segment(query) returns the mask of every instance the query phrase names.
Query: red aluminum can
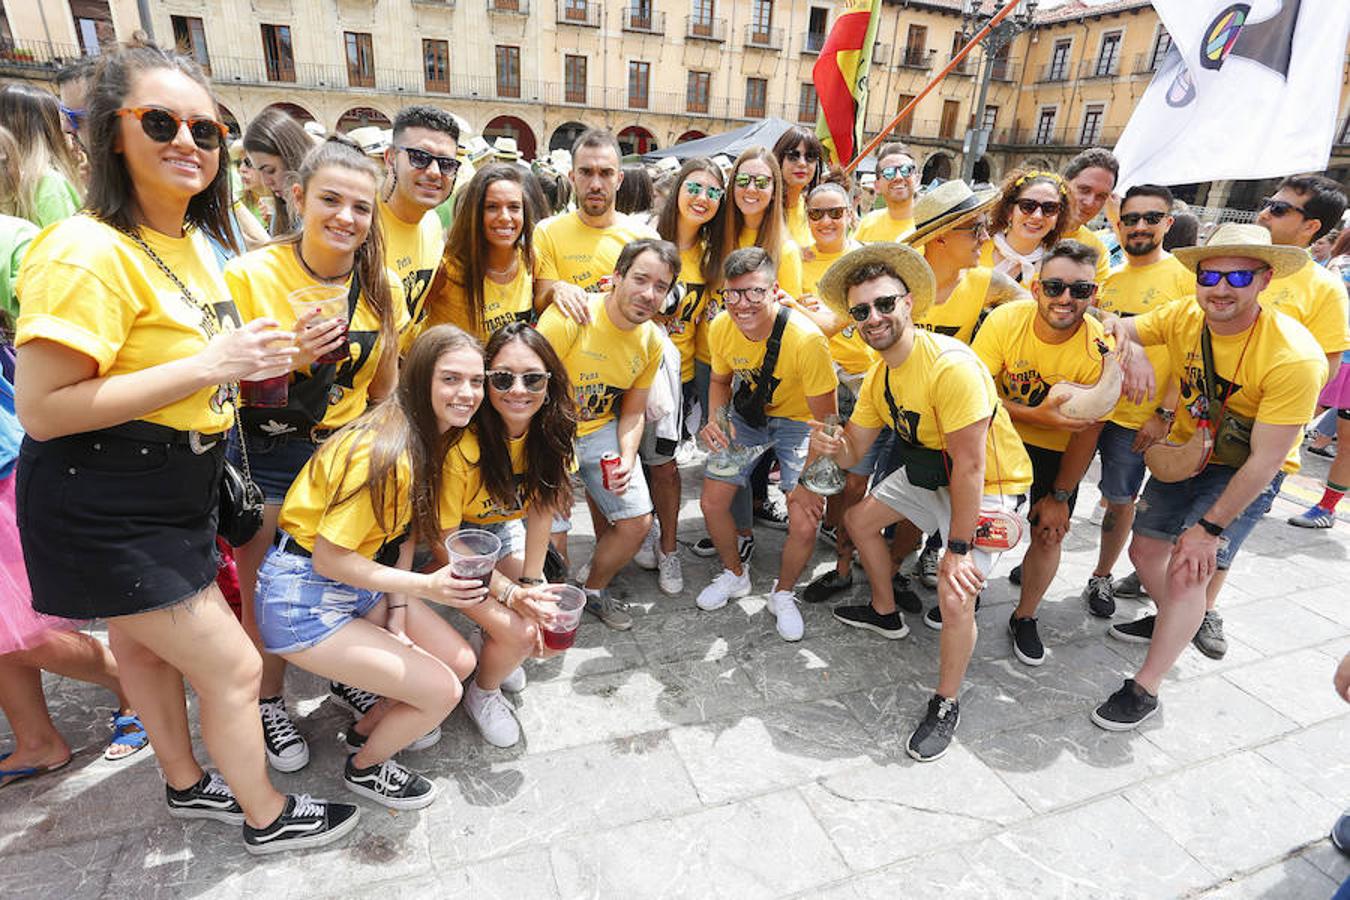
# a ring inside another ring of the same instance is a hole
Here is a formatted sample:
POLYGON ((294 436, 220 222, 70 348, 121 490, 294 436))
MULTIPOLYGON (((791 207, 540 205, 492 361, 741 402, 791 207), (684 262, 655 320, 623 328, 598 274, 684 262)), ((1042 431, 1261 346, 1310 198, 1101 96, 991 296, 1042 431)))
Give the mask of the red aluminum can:
POLYGON ((619 466, 620 462, 620 456, 615 453, 605 453, 600 460, 600 464, 602 475, 602 482, 604 487, 608 492, 613 490, 611 482, 612 476, 619 466))

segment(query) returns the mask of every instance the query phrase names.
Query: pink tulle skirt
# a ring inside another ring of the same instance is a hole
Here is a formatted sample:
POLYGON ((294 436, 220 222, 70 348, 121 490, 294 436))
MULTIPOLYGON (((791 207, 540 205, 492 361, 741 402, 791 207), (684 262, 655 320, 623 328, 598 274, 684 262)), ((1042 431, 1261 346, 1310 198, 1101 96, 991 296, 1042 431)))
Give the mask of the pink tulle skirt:
POLYGON ((16 523, 15 477, 13 473, 0 482, 0 655, 29 648, 41 643, 50 632, 74 630, 82 626, 83 622, 44 615, 34 611, 31 604, 31 595, 16 523))
POLYGON ((1321 392, 1318 402, 1320 406, 1338 409, 1350 409, 1350 363, 1342 363, 1337 373, 1321 392))

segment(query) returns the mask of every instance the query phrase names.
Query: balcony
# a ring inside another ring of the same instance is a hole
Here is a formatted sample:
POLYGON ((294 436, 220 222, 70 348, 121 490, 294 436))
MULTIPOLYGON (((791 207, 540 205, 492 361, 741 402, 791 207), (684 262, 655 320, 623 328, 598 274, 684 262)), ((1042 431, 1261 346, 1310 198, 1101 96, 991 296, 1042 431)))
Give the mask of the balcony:
POLYGON ((665 34, 665 13, 648 7, 634 7, 625 7, 622 13, 622 30, 636 33, 660 35, 665 34))
POLYGON ((1037 79, 1037 83, 1049 83, 1066 82, 1070 79, 1071 68, 1066 59, 1056 62, 1052 62, 1044 65, 1040 68, 1037 79))
POLYGON ((901 53, 897 63, 900 67, 922 70, 929 70, 933 67, 933 63, 936 56, 936 50, 917 47, 906 46, 901 53))
POLYGON ((773 51, 782 51, 784 44, 784 32, 782 28, 767 28, 752 24, 745 26, 744 46, 749 49, 757 49, 773 51))
POLYGON ((1166 57, 1166 53, 1158 54, 1155 59, 1154 53, 1140 53, 1135 55, 1132 72, 1137 75, 1151 74, 1157 71, 1158 68, 1166 57))
POLYGON ((991 136, 989 143, 1018 146, 1047 146, 1075 148, 1104 145, 1111 147, 1119 138, 1124 126, 1098 126, 1085 133, 1081 124, 1070 126, 1057 126, 1046 129, 1016 125, 996 130, 991 136))
POLYGON ((600 28, 601 3, 587 0, 556 0, 556 24, 593 28, 600 28))
POLYGON ((56 70, 81 57, 83 53, 78 45, 49 43, 45 41, 3 40, 0 44, 0 71, 21 73, 45 70, 56 70))
POLYGON ((413 6, 433 8, 454 9, 456 5, 456 0, 410 0, 413 6))
POLYGON ((993 81, 1008 82, 1016 81, 1016 70, 1014 65, 1010 60, 1006 59, 995 58, 992 62, 992 70, 991 77, 993 81))
MULTIPOLYGON (((970 77, 976 74, 977 66, 974 60, 974 54, 972 53, 963 58, 950 72, 950 75, 970 77)), ((949 54, 946 61, 950 64, 955 58, 955 54, 949 54)))
POLYGON ((808 32, 803 35, 801 51, 802 55, 811 54, 819 54, 823 48, 826 38, 826 34, 821 32, 808 32))
POLYGON ((529 0, 487 0, 487 12, 492 13, 501 13, 514 15, 529 16, 529 0))
POLYGON ((1120 67, 1120 62, 1118 58, 1102 58, 1092 62, 1084 62, 1080 67, 1079 79, 1084 80, 1093 80, 1114 78, 1118 76, 1120 67))
POLYGON ((722 43, 726 41, 727 22, 726 18, 711 18, 691 16, 686 16, 685 39, 701 40, 722 43))

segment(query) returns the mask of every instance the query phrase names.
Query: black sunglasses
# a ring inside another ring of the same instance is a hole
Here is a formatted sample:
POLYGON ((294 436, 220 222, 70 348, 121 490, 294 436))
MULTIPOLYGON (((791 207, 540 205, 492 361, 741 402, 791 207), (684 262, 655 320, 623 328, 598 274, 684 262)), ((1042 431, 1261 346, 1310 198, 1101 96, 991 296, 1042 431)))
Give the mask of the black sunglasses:
POLYGON ((1067 289, 1073 299, 1082 300, 1091 298, 1098 291, 1098 286, 1095 282, 1087 281, 1081 281, 1067 282, 1062 279, 1050 278, 1052 279, 1043 279, 1039 282, 1043 293, 1050 298, 1059 298, 1067 289))
POLYGON ((518 381, 529 393, 539 393, 545 390, 551 376, 550 372, 534 372, 516 373, 509 370, 499 369, 486 371, 487 381, 491 388, 502 393, 512 390, 518 381))
POLYGON ((145 136, 158 143, 168 143, 174 140, 186 120, 193 143, 202 151, 214 151, 220 149, 228 134, 228 128, 222 123, 209 117, 191 116, 184 119, 164 108, 155 106, 145 106, 132 108, 120 108, 115 113, 120 116, 133 116, 139 121, 145 136))
POLYGON ((1142 213, 1138 212, 1124 213, 1120 215, 1120 220, 1123 225, 1127 227, 1134 227, 1142 220, 1151 226, 1155 226, 1159 224, 1167 217, 1167 213, 1155 210, 1142 213))
POLYGON ((1252 284, 1257 274, 1268 268, 1264 266, 1256 269, 1224 271, 1201 269, 1197 269, 1196 278, 1198 286, 1211 287, 1217 286, 1221 280, 1227 280, 1230 285, 1235 288, 1246 288, 1252 284))
POLYGON ((1014 203, 1024 215, 1033 215, 1038 209, 1047 217, 1057 216, 1063 207, 1059 201, 1039 201, 1029 198, 1021 198, 1014 203))
POLYGON ((858 323, 866 322, 870 317, 873 309, 883 315, 888 315, 894 312, 897 304, 906 294, 882 295, 874 299, 871 304, 859 304, 849 307, 848 312, 851 318, 858 323))
POLYGON ((839 206, 841 207, 821 208, 807 208, 806 212, 807 216, 810 221, 820 221, 827 215, 833 220, 839 220, 844 216, 847 211, 847 207, 839 206))
POLYGON ((1287 202, 1268 197, 1263 199, 1261 205, 1260 209, 1264 210, 1268 209, 1272 215, 1278 218, 1282 217, 1290 212, 1296 212, 1305 218, 1309 217, 1307 211, 1303 208, 1287 202))
POLYGON ((819 162, 819 156, 813 151, 809 150, 805 151, 798 149, 790 149, 784 155, 786 160, 796 161, 805 161, 811 163, 819 162))
POLYGON ((460 161, 453 157, 436 155, 420 149, 409 147, 395 147, 406 153, 410 164, 416 169, 421 170, 427 169, 433 161, 437 163, 440 173, 447 178, 455 177, 460 166, 460 161))

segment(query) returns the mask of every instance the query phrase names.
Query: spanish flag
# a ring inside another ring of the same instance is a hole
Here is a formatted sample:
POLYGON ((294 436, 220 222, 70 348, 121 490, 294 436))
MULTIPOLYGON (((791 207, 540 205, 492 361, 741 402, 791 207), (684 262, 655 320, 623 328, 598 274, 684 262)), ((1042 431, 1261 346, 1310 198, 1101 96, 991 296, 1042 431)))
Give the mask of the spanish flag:
POLYGON ((816 132, 829 151, 833 161, 842 166, 851 161, 862 142, 863 119, 867 101, 867 79, 875 37, 880 17, 881 0, 846 0, 846 5, 831 29, 813 69, 813 79, 819 103, 819 111, 816 132))

